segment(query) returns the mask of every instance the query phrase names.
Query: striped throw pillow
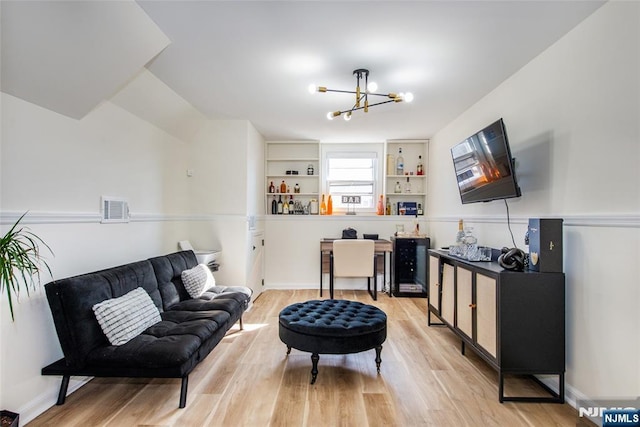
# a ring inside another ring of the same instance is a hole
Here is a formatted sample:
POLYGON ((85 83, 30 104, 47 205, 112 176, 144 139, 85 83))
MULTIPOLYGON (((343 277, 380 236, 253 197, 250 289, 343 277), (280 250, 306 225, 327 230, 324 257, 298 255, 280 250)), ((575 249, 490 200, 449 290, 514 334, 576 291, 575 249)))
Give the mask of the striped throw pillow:
POLYGON ((120 297, 106 300, 97 304, 92 307, 95 315, 101 327, 107 338, 112 345, 122 345, 140 334, 149 327, 161 321, 161 319, 159 311, 148 294, 142 287, 139 287, 120 297))
POLYGON ((209 268, 204 264, 198 264, 198 265, 181 273, 181 277, 184 287, 192 298, 199 298, 205 290, 209 289, 215 285, 215 280, 209 268))

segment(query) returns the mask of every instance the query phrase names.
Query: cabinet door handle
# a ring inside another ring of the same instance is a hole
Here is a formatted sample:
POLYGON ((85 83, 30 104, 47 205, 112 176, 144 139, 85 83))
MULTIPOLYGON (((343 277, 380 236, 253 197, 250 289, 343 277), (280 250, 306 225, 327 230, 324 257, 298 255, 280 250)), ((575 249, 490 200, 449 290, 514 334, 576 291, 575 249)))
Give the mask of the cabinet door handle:
POLYGON ((469 304, 469 307, 473 309, 477 307, 477 304, 471 303, 473 304, 469 304))
POLYGON ((440 286, 440 283, 435 283, 435 286, 438 287, 440 286))

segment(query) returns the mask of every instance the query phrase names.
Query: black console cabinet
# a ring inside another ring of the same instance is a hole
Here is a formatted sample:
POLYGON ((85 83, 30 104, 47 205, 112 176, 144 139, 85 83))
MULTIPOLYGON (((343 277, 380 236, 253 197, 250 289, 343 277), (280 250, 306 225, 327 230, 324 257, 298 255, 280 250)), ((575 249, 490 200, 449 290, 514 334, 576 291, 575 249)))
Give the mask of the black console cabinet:
POLYGON ((427 252, 429 248, 430 239, 421 237, 391 237, 393 248, 391 259, 391 277, 392 283, 391 287, 393 296, 404 297, 427 297, 428 260, 428 256, 427 252))
POLYGON ((499 373, 498 401, 564 402, 565 342, 565 273, 514 272, 505 270, 496 262, 470 262, 451 256, 445 251, 429 250, 429 261, 430 266, 428 317, 428 325, 445 325, 461 338, 463 355, 466 347, 470 348, 494 368, 499 373), (504 374, 530 375, 550 393, 552 397, 526 397, 504 396, 504 374), (534 375, 558 375, 558 393, 552 390, 538 380, 534 375), (437 323, 432 321, 432 316, 436 318, 437 323))

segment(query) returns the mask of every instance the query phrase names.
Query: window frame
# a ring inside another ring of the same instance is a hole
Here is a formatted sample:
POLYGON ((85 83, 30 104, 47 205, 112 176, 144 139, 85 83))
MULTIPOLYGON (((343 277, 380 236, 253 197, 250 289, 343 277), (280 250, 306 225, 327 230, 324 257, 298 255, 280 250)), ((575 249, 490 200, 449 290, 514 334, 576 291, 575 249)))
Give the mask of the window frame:
MULTIPOLYGON (((345 214, 351 212, 375 215, 377 208, 377 202, 379 195, 383 193, 383 174, 382 161, 384 154, 384 143, 326 143, 321 145, 322 177, 321 187, 323 194, 329 196, 329 160, 337 158, 343 159, 354 158, 365 158, 373 160, 372 201, 372 206, 367 208, 354 205, 353 208, 344 208, 336 207, 336 202, 333 203, 333 213, 345 214)), ((367 183, 370 181, 363 181, 353 180, 354 183, 363 182, 367 183)))

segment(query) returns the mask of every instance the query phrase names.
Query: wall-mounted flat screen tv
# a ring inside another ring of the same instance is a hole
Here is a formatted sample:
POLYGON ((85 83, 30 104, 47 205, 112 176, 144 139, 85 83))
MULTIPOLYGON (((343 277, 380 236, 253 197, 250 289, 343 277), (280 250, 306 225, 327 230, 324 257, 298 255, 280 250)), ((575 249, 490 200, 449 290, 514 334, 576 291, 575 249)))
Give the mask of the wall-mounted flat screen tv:
POLYGON ((519 197, 521 192, 516 179, 513 160, 503 120, 498 120, 451 148, 452 156, 461 200, 463 204, 519 197))

